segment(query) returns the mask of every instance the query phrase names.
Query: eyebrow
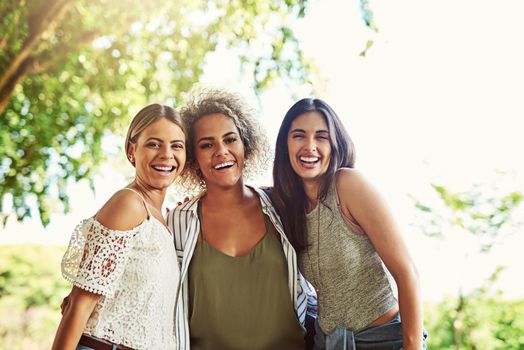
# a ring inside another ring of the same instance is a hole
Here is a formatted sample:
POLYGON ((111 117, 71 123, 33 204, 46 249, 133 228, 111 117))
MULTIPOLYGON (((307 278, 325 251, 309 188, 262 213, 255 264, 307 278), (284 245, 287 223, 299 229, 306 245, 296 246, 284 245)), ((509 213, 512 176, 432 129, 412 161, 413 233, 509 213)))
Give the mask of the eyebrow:
MULTIPOLYGON (((197 143, 200 143, 202 141, 211 141, 215 139, 214 137, 210 136, 206 137, 203 137, 198 140, 197 143)), ((238 132, 232 131, 231 131, 222 135, 222 138, 224 138, 230 135, 238 135, 238 132)))
MULTIPOLYGON (((146 139, 146 143, 147 142, 152 140, 157 141, 162 143, 165 142, 161 139, 156 137, 148 137, 150 138, 146 139)), ((171 140, 170 143, 181 142, 186 142, 183 140, 174 139, 176 140, 171 140)))
MULTIPOLYGON (((291 130, 290 129, 289 133, 298 132, 305 133, 306 131, 302 129, 297 129, 299 128, 291 130)), ((322 129, 320 130, 316 130, 315 133, 329 133, 329 131, 327 130, 322 129)))

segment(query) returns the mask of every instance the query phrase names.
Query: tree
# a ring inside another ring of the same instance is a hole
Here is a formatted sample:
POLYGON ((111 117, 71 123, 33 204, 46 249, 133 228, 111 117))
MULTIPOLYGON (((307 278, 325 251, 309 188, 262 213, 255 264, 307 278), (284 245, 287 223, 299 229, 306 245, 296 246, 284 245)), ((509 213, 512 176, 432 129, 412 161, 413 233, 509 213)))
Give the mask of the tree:
POLYGON ((0 6, 0 115, 3 127, 0 132, 0 211, 4 224, 11 213, 21 220, 30 215, 37 206, 43 225, 47 224, 55 203, 61 203, 65 212, 69 210, 67 186, 69 182, 88 178, 104 158, 104 136, 125 128, 131 112, 150 101, 157 100, 175 104, 201 76, 205 56, 220 44, 237 49, 247 72, 252 71, 255 88, 261 89, 272 79, 284 74, 306 81, 306 66, 294 35, 287 25, 290 19, 303 16, 306 10, 306 1, 293 0, 231 1, 220 0, 210 1, 179 0, 175 1, 43 0, 4 0, 0 6), (263 48, 258 55, 250 55, 250 46, 256 40, 263 48))
MULTIPOLYGON (((273 79, 284 76, 299 82, 308 82, 308 67, 297 39, 289 25, 293 19, 304 17, 308 4, 308 0, 179 0, 175 1, 95 0, 3 0, 0 7, 0 118, 3 126, 0 133, 0 216, 4 223, 11 214, 21 220, 31 215, 37 207, 43 225, 48 224, 50 212, 60 209, 69 210, 67 187, 69 183, 91 178, 107 151, 103 143, 105 136, 124 130, 131 113, 150 101, 164 101, 175 106, 202 74, 204 59, 219 46, 232 48, 238 53, 245 72, 252 75, 253 87, 256 91, 263 89, 273 79)), ((368 27, 376 30, 367 0, 359 0, 363 20, 368 27)))
MULTIPOLYGON (((519 232, 522 226, 521 204, 524 200, 524 194, 514 191, 503 193, 495 187, 481 186, 475 186, 468 192, 453 192, 441 185, 432 185, 440 202, 432 207, 414 198, 413 199, 419 215, 417 225, 425 235, 440 239, 447 239, 454 235, 461 235, 475 237, 478 244, 465 251, 463 267, 467 269, 472 268, 468 260, 474 254, 484 254, 489 252, 496 243, 501 241, 505 236, 519 232)), ((438 331, 441 334, 450 328, 452 336, 438 345, 452 344, 455 349, 465 348, 480 349, 502 348, 496 345, 505 341, 506 334, 516 331, 511 324, 497 328, 485 320, 484 313, 495 313, 488 308, 493 305, 504 304, 493 300, 492 293, 493 286, 504 267, 498 266, 492 271, 487 273, 486 279, 479 287, 472 291, 466 293, 459 285, 457 301, 444 301, 441 307, 445 312, 439 311, 441 317, 446 320, 441 320, 438 331)), ((502 315, 497 319, 501 324, 507 322, 507 316, 502 315)))

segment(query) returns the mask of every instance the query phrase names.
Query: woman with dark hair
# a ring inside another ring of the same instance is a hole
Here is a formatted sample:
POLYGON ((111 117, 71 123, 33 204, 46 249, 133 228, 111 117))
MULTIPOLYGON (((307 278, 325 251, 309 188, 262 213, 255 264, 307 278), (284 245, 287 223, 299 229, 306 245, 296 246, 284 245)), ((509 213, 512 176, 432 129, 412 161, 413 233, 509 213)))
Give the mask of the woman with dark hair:
POLYGON ((398 227, 384 201, 361 173, 354 169, 355 156, 353 143, 334 110, 322 100, 306 98, 295 103, 286 114, 280 128, 277 138, 273 173, 274 183, 272 198, 291 243, 297 252, 300 270, 316 289, 318 297, 318 318, 316 322, 315 349, 420 349, 426 347, 424 334, 418 275, 398 227), (390 271, 398 287, 398 303, 394 294, 389 278, 390 271))

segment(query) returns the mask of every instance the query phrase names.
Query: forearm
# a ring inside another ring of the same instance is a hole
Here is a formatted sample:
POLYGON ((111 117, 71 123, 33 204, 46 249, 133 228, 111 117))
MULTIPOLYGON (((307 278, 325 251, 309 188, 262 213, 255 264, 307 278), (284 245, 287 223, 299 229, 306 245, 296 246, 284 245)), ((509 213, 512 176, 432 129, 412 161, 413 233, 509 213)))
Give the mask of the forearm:
POLYGON ((69 305, 66 306, 53 343, 52 350, 60 350, 75 349, 79 341, 88 319, 92 312, 100 296, 87 292, 77 292, 73 291, 70 296, 69 305))
POLYGON ((421 296, 417 272, 413 270, 413 271, 401 277, 396 281, 398 286, 399 306, 402 325, 403 337, 403 349, 408 350, 419 350, 422 348, 423 326, 423 318, 421 296))
POLYGON ((56 350, 75 349, 78 344, 80 338, 84 329, 86 323, 89 316, 82 315, 77 312, 72 311, 63 315, 62 319, 60 323, 54 340, 52 349, 56 350))

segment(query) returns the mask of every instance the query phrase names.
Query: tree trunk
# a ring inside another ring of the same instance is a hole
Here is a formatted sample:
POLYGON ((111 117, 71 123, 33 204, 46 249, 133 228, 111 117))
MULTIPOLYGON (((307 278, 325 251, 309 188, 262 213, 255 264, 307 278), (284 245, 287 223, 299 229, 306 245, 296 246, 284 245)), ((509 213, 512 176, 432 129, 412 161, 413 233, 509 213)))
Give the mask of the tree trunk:
POLYGON ((29 33, 23 44, 21 49, 12 57, 8 65, 0 78, 0 115, 3 113, 11 97, 16 86, 24 77, 28 70, 35 60, 30 56, 34 49, 40 41, 42 34, 47 30, 66 13, 73 4, 74 0, 57 0, 46 2, 37 12, 29 16, 28 20, 29 24, 29 33))
POLYGON ((460 350, 462 340, 463 332, 463 321, 464 297, 461 286, 459 294, 459 301, 457 306, 455 310, 456 312, 456 317, 453 324, 453 332, 455 347, 456 350, 460 350))
POLYGON ((10 100, 17 84, 21 82, 21 80, 25 77, 27 73, 31 68, 34 62, 32 58, 28 58, 19 65, 18 69, 15 73, 11 75, 10 79, 6 81, 0 90, 0 115, 2 115, 10 100))

